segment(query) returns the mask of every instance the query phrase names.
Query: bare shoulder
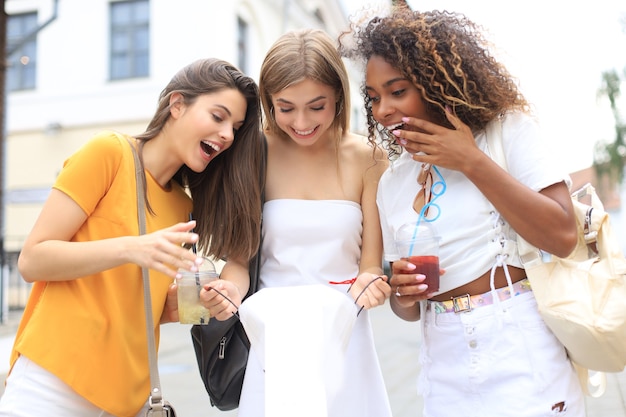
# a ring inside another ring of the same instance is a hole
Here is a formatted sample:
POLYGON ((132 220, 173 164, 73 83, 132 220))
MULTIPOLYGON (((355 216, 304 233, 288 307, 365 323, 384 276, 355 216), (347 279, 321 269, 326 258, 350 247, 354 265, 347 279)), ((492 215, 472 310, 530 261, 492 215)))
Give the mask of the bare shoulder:
POLYGON ((388 162, 387 153, 380 146, 371 144, 366 137, 352 132, 349 132, 344 135, 342 143, 344 148, 358 157, 371 162, 372 160, 384 162, 388 162))
POLYGON ((379 146, 371 144, 366 137, 349 131, 343 138, 342 143, 343 154, 345 158, 352 162, 357 164, 364 170, 369 171, 373 171, 379 175, 386 169, 389 163, 386 151, 379 146))

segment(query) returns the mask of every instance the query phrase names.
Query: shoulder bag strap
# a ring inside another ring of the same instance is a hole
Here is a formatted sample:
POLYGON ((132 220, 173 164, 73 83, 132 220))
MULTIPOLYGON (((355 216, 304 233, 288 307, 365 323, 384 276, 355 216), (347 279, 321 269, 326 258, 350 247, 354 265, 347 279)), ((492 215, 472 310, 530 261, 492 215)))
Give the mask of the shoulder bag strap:
MULTIPOLYGON (((146 328, 148 344, 151 390, 149 398, 149 404, 151 408, 157 410, 163 407, 164 403, 160 383, 157 361, 156 346, 154 332, 154 323, 152 313, 150 286, 148 268, 142 268, 144 295, 144 305, 146 321, 146 328)), ((142 178, 142 167, 137 152, 133 143, 128 140, 133 153, 135 169, 136 187, 139 228, 140 235, 146 234, 145 202, 144 199, 144 190, 142 178)))

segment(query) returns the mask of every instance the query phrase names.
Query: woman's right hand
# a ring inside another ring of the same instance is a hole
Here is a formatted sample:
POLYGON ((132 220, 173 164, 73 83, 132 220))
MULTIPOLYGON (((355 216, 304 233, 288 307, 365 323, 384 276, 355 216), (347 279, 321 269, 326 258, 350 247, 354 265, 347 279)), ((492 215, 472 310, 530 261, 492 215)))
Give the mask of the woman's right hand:
POLYGON ((393 262, 391 266, 392 271, 391 286, 393 303, 402 308, 408 308, 412 307, 421 300, 429 298, 432 294, 427 292, 428 286, 423 283, 426 277, 422 274, 413 273, 410 271, 415 270, 416 266, 405 260, 399 260, 393 262))
POLYGON ((137 243, 128 248, 129 261, 146 268, 160 272, 173 278, 178 276, 178 269, 185 269, 193 272, 197 270, 197 267, 204 259, 186 248, 196 243, 199 237, 196 233, 191 232, 194 228, 196 224, 195 220, 183 223, 179 223, 167 228, 154 232, 136 237, 137 243))
POLYGON ((72 240, 87 219, 87 215, 80 206, 65 193, 53 188, 22 248, 18 262, 20 272, 25 282, 71 280, 94 274, 129 263, 153 269, 175 278, 179 268, 193 270, 197 256, 181 246, 192 244, 198 241, 198 235, 190 232, 195 226, 195 221, 180 223, 149 234, 138 236, 118 236, 105 239, 77 242, 72 240))

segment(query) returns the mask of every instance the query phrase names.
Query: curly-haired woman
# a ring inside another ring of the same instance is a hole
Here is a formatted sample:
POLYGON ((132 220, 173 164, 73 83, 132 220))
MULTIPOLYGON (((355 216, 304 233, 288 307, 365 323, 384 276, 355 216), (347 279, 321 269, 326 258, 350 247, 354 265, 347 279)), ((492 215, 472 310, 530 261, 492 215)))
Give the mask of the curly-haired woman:
POLYGON ((543 139, 537 122, 530 116, 529 105, 506 68, 495 59, 480 27, 460 14, 436 11, 416 12, 404 7, 395 9, 387 16, 353 24, 351 43, 347 33, 341 39, 343 55, 364 60, 366 77, 363 89, 370 141, 381 140, 396 158, 380 180, 377 198, 383 234, 385 260, 392 262, 392 310, 403 320, 414 321, 422 318, 423 344, 420 354, 421 370, 419 389, 424 398, 424 416, 450 416, 451 406, 469 416, 584 416, 585 410, 582 391, 565 350, 539 317, 535 299, 516 249, 516 234, 546 252, 566 257, 576 242, 576 228, 568 187, 569 177, 558 168, 543 139), (440 264, 445 271, 438 291, 430 291, 411 263, 400 259, 394 244, 395 233, 404 223, 417 222, 421 212, 423 221, 433 224, 441 237, 440 264), (501 123, 503 150, 507 161, 508 173, 489 157, 485 133, 488 123, 501 123))

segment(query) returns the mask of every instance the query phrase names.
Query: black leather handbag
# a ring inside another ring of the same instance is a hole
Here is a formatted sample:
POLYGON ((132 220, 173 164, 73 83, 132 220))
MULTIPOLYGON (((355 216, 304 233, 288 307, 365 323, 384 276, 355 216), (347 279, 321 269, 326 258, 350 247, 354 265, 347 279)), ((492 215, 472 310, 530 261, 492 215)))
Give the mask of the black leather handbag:
MULTIPOLYGON (((223 411, 231 410, 238 407, 249 353, 250 343, 238 316, 234 316, 227 320, 221 321, 211 319, 207 325, 193 325, 191 329, 191 335, 201 378, 210 399, 211 405, 223 411)), ((250 289, 244 299, 256 292, 258 285, 258 278, 260 258, 258 252, 250 265, 250 289)))

